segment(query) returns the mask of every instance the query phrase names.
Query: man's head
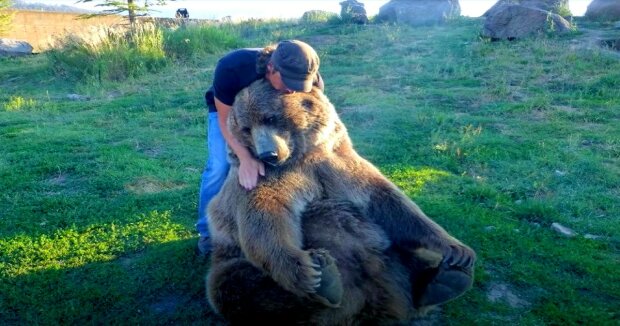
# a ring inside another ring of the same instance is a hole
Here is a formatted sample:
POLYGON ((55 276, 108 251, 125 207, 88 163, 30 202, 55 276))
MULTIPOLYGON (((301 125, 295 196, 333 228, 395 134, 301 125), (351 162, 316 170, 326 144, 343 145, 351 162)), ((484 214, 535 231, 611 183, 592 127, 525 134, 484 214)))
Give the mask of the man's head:
POLYGON ((308 92, 312 89, 312 86, 319 68, 320 61, 316 51, 309 45, 301 41, 295 40, 281 41, 271 56, 269 65, 271 69, 269 69, 272 74, 270 80, 274 88, 281 90, 308 92))

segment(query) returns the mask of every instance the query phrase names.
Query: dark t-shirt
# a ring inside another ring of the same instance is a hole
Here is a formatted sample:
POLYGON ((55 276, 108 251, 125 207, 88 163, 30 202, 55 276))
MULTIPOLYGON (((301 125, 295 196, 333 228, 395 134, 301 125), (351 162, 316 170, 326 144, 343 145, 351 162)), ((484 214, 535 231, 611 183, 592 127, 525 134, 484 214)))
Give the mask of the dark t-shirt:
MULTIPOLYGON (((221 102, 227 105, 232 106, 237 93, 255 81, 265 76, 257 73, 257 61, 262 49, 260 48, 246 48, 232 51, 219 60, 215 69, 213 82, 212 86, 208 89, 205 95, 205 100, 210 112, 216 112, 214 97, 218 98, 221 102)), ((315 86, 322 85, 321 76, 317 72, 317 77, 315 82, 315 86)))
POLYGON ((222 103, 232 106, 236 95, 241 90, 260 78, 264 77, 264 74, 258 74, 256 67, 258 57, 262 49, 258 48, 249 48, 232 51, 220 59, 215 69, 213 83, 205 95, 206 102, 210 112, 216 112, 214 97, 217 97, 222 103))

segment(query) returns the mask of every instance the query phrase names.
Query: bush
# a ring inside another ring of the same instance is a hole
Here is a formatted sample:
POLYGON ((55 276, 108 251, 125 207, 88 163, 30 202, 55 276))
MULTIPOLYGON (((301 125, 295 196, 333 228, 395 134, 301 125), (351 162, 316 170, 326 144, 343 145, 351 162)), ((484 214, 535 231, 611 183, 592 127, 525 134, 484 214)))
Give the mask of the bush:
POLYGON ((175 59, 188 59, 198 55, 217 53, 233 48, 241 47, 244 43, 239 36, 232 30, 222 26, 210 25, 206 26, 179 28, 175 30, 165 30, 165 51, 168 56, 175 59))
POLYGON ((0 35, 4 34, 10 28, 10 24, 12 20, 13 15, 14 14, 6 10, 11 6, 11 1, 9 0, 0 0, 0 35))
POLYGON ((164 41, 163 32, 151 23, 136 25, 130 29, 115 30, 108 28, 102 28, 99 34, 99 38, 93 38, 87 39, 83 37, 73 35, 61 40, 60 45, 57 49, 49 51, 48 53, 54 72, 65 77, 81 80, 105 80, 120 81, 141 75, 147 72, 155 72, 166 65, 167 61, 164 49, 164 41))
POLYGON ((304 13, 301 18, 299 22, 306 23, 321 23, 332 22, 339 19, 337 14, 332 12, 325 11, 319 10, 312 10, 304 13))

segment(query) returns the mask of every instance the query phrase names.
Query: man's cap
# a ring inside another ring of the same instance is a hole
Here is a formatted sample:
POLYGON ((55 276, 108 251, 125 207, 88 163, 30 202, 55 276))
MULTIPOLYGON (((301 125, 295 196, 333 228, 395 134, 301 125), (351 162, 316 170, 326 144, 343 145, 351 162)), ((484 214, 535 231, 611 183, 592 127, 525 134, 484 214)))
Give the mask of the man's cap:
POLYGON ((315 76, 319 68, 320 61, 318 56, 314 49, 309 45, 301 41, 295 40, 287 40, 279 43, 271 58, 273 64, 276 70, 279 71, 284 85, 291 90, 307 92, 311 91, 315 76))

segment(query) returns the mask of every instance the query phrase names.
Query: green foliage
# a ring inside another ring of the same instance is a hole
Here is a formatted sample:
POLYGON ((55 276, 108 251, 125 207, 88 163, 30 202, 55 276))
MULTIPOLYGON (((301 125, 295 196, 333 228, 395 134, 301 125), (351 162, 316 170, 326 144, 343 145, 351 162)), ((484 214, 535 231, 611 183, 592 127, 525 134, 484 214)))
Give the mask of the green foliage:
POLYGON ((13 13, 9 12, 7 9, 11 7, 11 0, 0 0, 0 36, 4 34, 10 27, 11 22, 13 17, 13 13))
POLYGON ((117 30, 105 29, 101 38, 96 40, 87 40, 70 36, 65 39, 60 48, 49 51, 48 54, 54 70, 57 75, 81 80, 107 80, 120 81, 159 70, 168 63, 164 51, 164 39, 162 30, 154 25, 148 24, 134 25, 130 30, 117 30))
MULTIPOLYGON (((165 5, 167 1, 163 0, 150 1, 148 0, 141 1, 135 0, 102 0, 101 3, 96 5, 106 8, 100 13, 106 15, 127 13, 128 19, 131 24, 135 24, 137 16, 143 16, 147 14, 152 10, 151 7, 155 5, 156 6, 165 5)), ((92 2, 97 0, 80 0, 77 2, 92 2)), ((95 16, 101 14, 94 14, 95 16)))
POLYGON ((243 46, 243 42, 231 25, 216 26, 214 25, 204 25, 204 26, 180 28, 172 30, 167 30, 164 32, 165 44, 164 48, 169 57, 176 59, 186 59, 208 55, 210 54, 221 53, 227 50, 243 46))
POLYGON ((570 17, 572 17, 572 13, 568 4, 568 0, 567 2, 558 3, 554 11, 552 12, 554 12, 561 16, 565 18, 570 17))
POLYGON ((300 22, 305 24, 322 23, 332 22, 339 19, 338 15, 335 13, 327 11, 315 10, 311 10, 313 11, 308 11, 303 14, 300 20, 300 22))
POLYGON ((618 251, 620 240, 620 115, 620 61, 615 53, 590 47, 578 33, 556 38, 539 37, 511 42, 488 42, 478 37, 482 20, 463 18, 444 26, 415 28, 399 25, 298 24, 290 21, 247 22, 217 26, 195 26, 155 32, 149 42, 132 40, 130 35, 106 40, 100 48, 85 44, 46 55, 0 60, 0 324, 222 324, 205 302, 204 277, 210 265, 194 256, 196 205, 200 175, 206 161, 204 91, 211 83, 214 65, 224 52, 239 46, 261 46, 287 38, 307 40, 321 56, 321 72, 326 84, 326 93, 344 121, 357 151, 376 165, 430 216, 452 234, 474 248, 479 256, 473 290, 442 307, 437 323, 465 325, 617 325, 620 302, 618 251), (164 64, 122 72, 100 74, 97 69, 111 64, 116 51, 142 58, 142 66, 152 57, 164 58, 164 64), (572 228, 579 235, 565 238, 551 229, 552 222, 572 228), (89 101, 74 101, 66 97, 73 92, 88 96, 89 101), (113 80, 93 84, 100 77, 113 80), (118 75, 129 75, 134 78, 109 78, 118 75), (60 74, 48 73, 54 65, 60 74))
POLYGON ((19 96, 11 96, 8 102, 4 103, 3 107, 5 111, 19 111, 23 109, 26 109, 35 107, 36 103, 33 99, 24 99, 23 97, 19 96))

